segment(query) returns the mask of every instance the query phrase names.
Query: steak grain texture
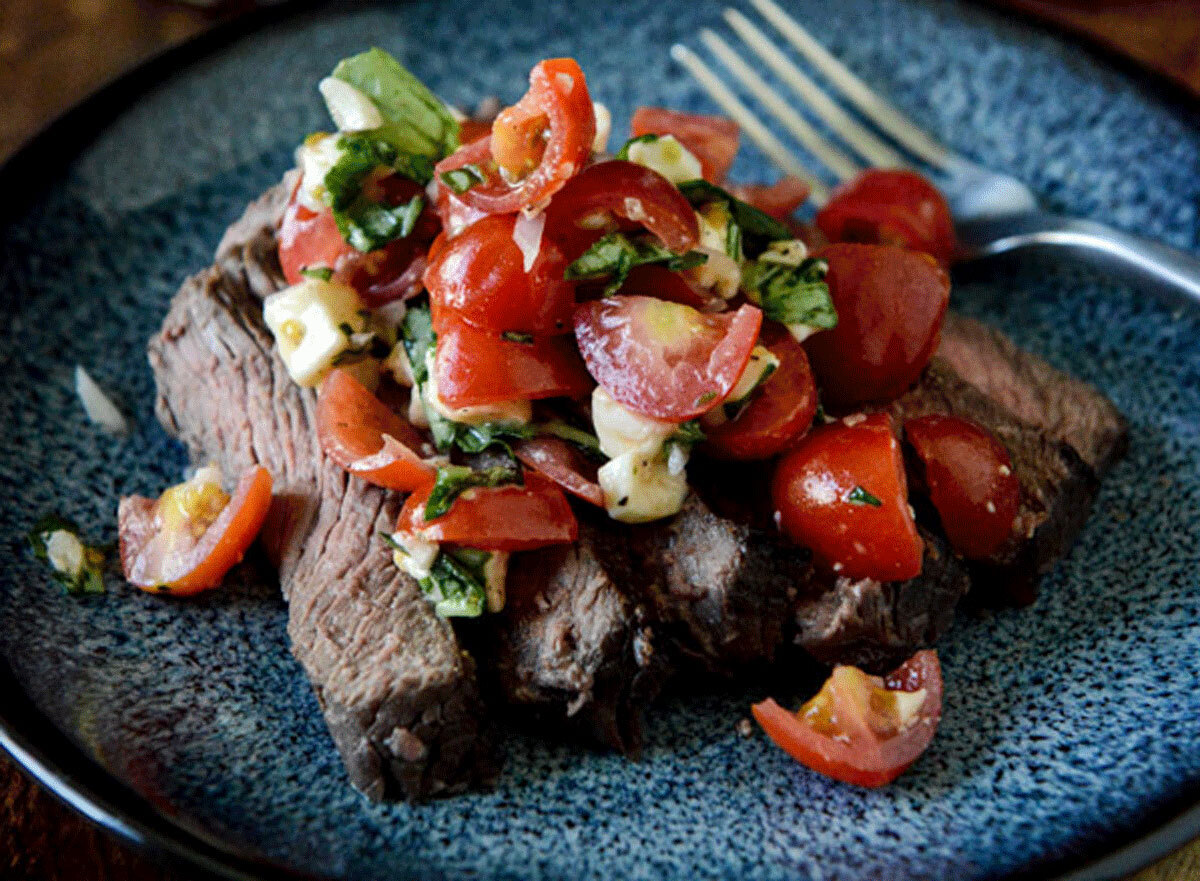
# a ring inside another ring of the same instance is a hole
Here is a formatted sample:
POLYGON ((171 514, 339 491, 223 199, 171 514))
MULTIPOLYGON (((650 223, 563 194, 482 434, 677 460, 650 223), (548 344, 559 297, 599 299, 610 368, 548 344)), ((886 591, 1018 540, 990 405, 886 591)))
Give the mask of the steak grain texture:
POLYGON ((221 242, 215 266, 187 280, 174 299, 160 332, 149 344, 149 357, 158 388, 157 415, 168 432, 185 443, 194 463, 216 462, 227 476, 261 463, 274 478, 275 499, 261 538, 277 567, 288 610, 288 631, 293 653, 307 674, 353 784, 370 798, 421 797, 474 785, 490 776, 492 754, 482 723, 483 714, 472 661, 461 649, 449 623, 435 615, 415 581, 397 570, 377 533, 392 531, 399 509, 398 499, 351 477, 325 458, 316 441, 314 392, 294 385, 273 351, 273 339, 261 322, 261 298, 283 286, 275 252, 274 229, 289 190, 284 183, 250 206, 221 242))

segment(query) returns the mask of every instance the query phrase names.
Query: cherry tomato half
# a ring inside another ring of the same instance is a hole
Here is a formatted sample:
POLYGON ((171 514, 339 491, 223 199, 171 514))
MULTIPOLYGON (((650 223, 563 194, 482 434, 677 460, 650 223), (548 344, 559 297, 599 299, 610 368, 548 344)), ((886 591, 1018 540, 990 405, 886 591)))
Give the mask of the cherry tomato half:
POLYGON ((262 527, 272 501, 272 480, 268 471, 260 466, 247 469, 241 476, 234 492, 217 513, 203 502, 190 511, 188 505, 175 503, 190 488, 185 484, 167 491, 157 500, 139 496, 121 498, 118 511, 119 552, 125 576, 130 583, 150 593, 186 596, 217 587, 227 572, 240 561, 262 527), (173 513, 164 512, 163 506, 171 492, 173 513))
MULTIPOLYGON (((421 276, 425 266, 425 252, 441 227, 436 215, 426 205, 410 235, 393 241, 380 249, 366 253, 356 250, 342 237, 330 209, 314 212, 297 201, 298 183, 281 220, 279 232, 279 260, 288 284, 296 284, 303 280, 302 270, 308 267, 322 267, 333 269, 333 278, 354 288, 371 309, 394 300, 413 296, 421 290, 421 276)), ((398 176, 392 176, 380 184, 383 198, 390 204, 400 204, 425 191, 418 184, 398 176)))
POLYGON ((871 578, 885 582, 906 580, 920 574, 924 549, 908 505, 906 479, 901 452, 887 413, 878 412, 866 417, 859 414, 816 429, 780 460, 773 477, 772 496, 780 528, 794 541, 812 550, 817 566, 849 578, 871 578))
POLYGON ((751 184, 731 186, 729 190, 734 196, 776 219, 782 221, 788 220, 808 198, 810 191, 809 185, 798 177, 787 176, 771 185, 751 184))
POLYGON ((514 453, 525 465, 538 471, 572 494, 599 507, 605 507, 603 491, 598 483, 598 466, 582 454, 577 448, 563 440, 553 437, 537 437, 518 441, 513 447, 514 453))
POLYGON ((952 219, 944 196, 926 179, 913 171, 893 169, 873 169, 864 172, 835 191, 830 201, 817 215, 817 224, 831 241, 890 244, 928 253, 944 265, 948 265, 956 251, 956 238, 952 219))
POLYGON ((576 176, 555 196, 547 210, 545 234, 559 242, 572 260, 576 258, 604 233, 620 226, 643 226, 660 240, 665 247, 677 253, 683 253, 695 247, 699 240, 699 228, 694 209, 680 191, 666 178, 649 168, 622 160, 612 160, 590 166, 576 176))
POLYGON ((419 432, 408 422, 392 411, 346 370, 336 368, 324 380, 319 391, 316 420, 318 439, 326 455, 350 473, 378 486, 408 492, 433 484, 437 470, 419 454, 426 446, 419 432))
POLYGON ((637 109, 631 119, 631 133, 634 138, 647 134, 671 135, 699 159, 703 178, 713 183, 723 181, 735 159, 739 143, 739 129, 736 123, 726 117, 685 113, 663 108, 644 106, 637 109))
POLYGON ((752 713, 771 740, 804 765, 835 780, 866 787, 879 787, 896 779, 926 750, 933 738, 940 719, 943 687, 940 664, 935 651, 923 649, 886 677, 870 676, 851 666, 837 666, 819 693, 794 713, 786 711, 771 698, 752 706, 752 713))
POLYGON ((931 415, 907 421, 903 432, 924 465, 925 481, 947 537, 954 548, 968 558, 983 559, 995 554, 1010 537, 1020 504, 1020 484, 1014 473, 1008 451, 991 433, 973 421, 952 416, 931 415))
POLYGON ((707 454, 716 458, 740 460, 766 459, 778 454, 799 440, 811 427, 817 404, 817 393, 814 379, 803 347, 787 331, 764 328, 762 341, 781 363, 762 386, 753 393, 749 403, 737 417, 705 430, 707 438, 701 448, 707 454))
POLYGON ((578 344, 590 374, 620 403, 641 414, 672 422, 684 422, 714 407, 728 395, 746 367, 761 325, 763 313, 753 306, 744 305, 735 312, 705 314, 685 305, 643 296, 620 296, 584 303, 576 309, 574 325, 578 344))
POLYGON ((502 111, 493 123, 491 137, 464 146, 436 166, 438 188, 447 188, 441 174, 473 163, 487 178, 456 197, 466 206, 488 214, 510 213, 546 200, 560 189, 588 160, 595 137, 595 118, 584 75, 575 60, 563 58, 540 61, 531 71, 529 91, 518 103, 502 111))
POLYGON ((558 246, 544 236, 527 273, 524 254, 513 238, 517 215, 492 215, 474 223, 431 253, 424 280, 432 301, 478 328, 499 332, 512 331, 539 334, 570 333, 574 304, 574 284, 563 279, 567 261, 558 246))
POLYGON ((583 397, 595 386, 569 336, 535 337, 528 342, 517 342, 504 339, 500 333, 475 328, 452 313, 436 308, 433 312, 434 327, 438 336, 435 361, 438 395, 441 401, 451 407, 477 406, 518 399, 531 400, 560 396, 583 397))
POLYGON ((550 545, 574 542, 578 536, 578 523, 562 490, 552 482, 536 472, 525 471, 524 486, 514 485, 486 488, 472 488, 459 495, 445 514, 430 521, 424 520, 424 508, 430 493, 430 487, 411 494, 402 508, 395 531, 417 536, 428 541, 443 542, 488 550, 507 551, 530 550, 550 545))
POLYGON ((805 346, 826 402, 835 406, 848 406, 869 401, 887 401, 899 396, 916 380, 936 349, 950 293, 950 280, 944 269, 928 255, 890 246, 834 243, 815 255, 829 263, 827 281, 838 316, 838 326, 810 337, 805 346))

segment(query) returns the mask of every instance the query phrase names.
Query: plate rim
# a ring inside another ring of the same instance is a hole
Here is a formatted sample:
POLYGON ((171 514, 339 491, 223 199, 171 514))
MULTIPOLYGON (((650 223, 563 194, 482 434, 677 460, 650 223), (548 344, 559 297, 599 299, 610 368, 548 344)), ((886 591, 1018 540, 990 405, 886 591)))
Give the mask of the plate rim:
MULTIPOLYGON (((7 659, 0 656, 0 748, 35 781, 76 812, 157 861, 200 873, 205 878, 238 881, 325 881, 333 877, 307 873, 219 839, 206 831, 172 818, 98 762, 41 711, 22 688, 7 659)), ((95 141, 118 113, 125 111, 156 86, 236 42, 276 24, 329 5, 317 0, 276 0, 140 60, 107 81, 48 122, 0 164, 0 188, 11 194, 0 211, 0 228, 23 215, 31 203, 56 176, 46 176, 46 170, 57 173, 95 141)), ((1200 791, 1185 790, 1142 818, 1107 848, 1056 858, 1007 876, 1008 881, 1120 881, 1200 839, 1200 791)), ((1177 104, 1177 87, 1139 68, 1133 70, 1085 38, 1038 21, 1039 27, 1060 42, 1070 43, 1128 79, 1134 77, 1177 104)), ((355 0, 339 10, 384 5, 378 0, 355 0)), ((999 14, 992 2, 979 4, 989 14, 999 14)))

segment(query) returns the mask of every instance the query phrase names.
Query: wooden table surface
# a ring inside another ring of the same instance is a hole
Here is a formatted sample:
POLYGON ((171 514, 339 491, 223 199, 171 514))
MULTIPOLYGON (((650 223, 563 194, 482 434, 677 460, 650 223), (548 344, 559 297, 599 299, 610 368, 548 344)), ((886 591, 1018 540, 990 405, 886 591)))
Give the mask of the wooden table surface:
MULTIPOLYGON (((0 0, 0 162, 41 126, 107 80, 147 56, 186 39, 255 5, 250 0, 174 3, 145 0, 0 0)), ((178 879, 83 820, 27 778, 7 757, 0 754, 0 878, 45 881, 68 879, 107 879, 126 881, 178 879)), ((1200 98, 1200 0, 993 0, 1026 14, 1037 16, 1154 71, 1200 98)), ((1200 841, 1136 876, 1132 881, 1200 881, 1200 846, 1200 841)))

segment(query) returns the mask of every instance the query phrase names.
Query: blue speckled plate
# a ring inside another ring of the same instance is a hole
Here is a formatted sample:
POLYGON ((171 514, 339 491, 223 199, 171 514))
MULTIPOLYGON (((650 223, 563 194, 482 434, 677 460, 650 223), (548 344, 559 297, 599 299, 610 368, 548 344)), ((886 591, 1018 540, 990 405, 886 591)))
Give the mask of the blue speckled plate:
MULTIPOLYGON (((94 539, 111 539, 119 494, 157 491, 180 475, 185 457, 155 423, 144 346, 184 275, 206 265, 224 227, 288 166, 293 145, 325 119, 313 86, 338 58, 374 43, 392 50, 447 99, 465 105, 485 95, 518 96, 531 63, 546 55, 575 55, 619 121, 644 101, 700 110, 708 105, 665 54, 669 43, 719 19, 720 3, 703 0, 574 4, 531 1, 462 6, 432 2, 299 13, 247 35, 222 37, 149 67, 88 104, 27 151, 2 175, 12 220, 0 229, 0 289, 8 330, 0 351, 0 477, 7 501, 0 513, 0 742, 89 815, 143 842, 217 872, 280 877, 280 869, 337 877, 969 879, 1072 871, 1134 841, 1139 843, 1074 877, 1103 878, 1131 869, 1199 830, 1200 814, 1180 815, 1200 789, 1200 317, 1098 276, 1055 264, 988 274, 955 288, 958 307, 996 323, 1029 348, 1107 391, 1133 423, 1133 450, 1105 485, 1085 534, 1048 580, 1034 608, 961 620, 943 645, 947 708, 934 747, 898 784, 877 793, 850 789, 807 773, 764 739, 735 734, 749 696, 730 692, 668 699, 650 718, 645 760, 637 764, 523 736, 508 737, 508 760, 497 790, 418 807, 368 804, 350 788, 309 689, 286 647, 284 609, 267 572, 246 568, 235 585, 194 602, 165 602, 111 580, 104 597, 64 598, 23 548, 23 535, 36 515, 55 510, 76 518, 94 539), (113 441, 87 423, 70 387, 72 365, 84 363, 135 419, 132 437, 113 441)), ((956 149, 1029 182, 1052 209, 1093 218, 1195 250, 1200 244, 1200 134, 1193 112, 1056 39, 961 2, 791 0, 793 10, 854 68, 956 149)), ((770 175, 751 148, 736 169, 745 178, 770 175)))

